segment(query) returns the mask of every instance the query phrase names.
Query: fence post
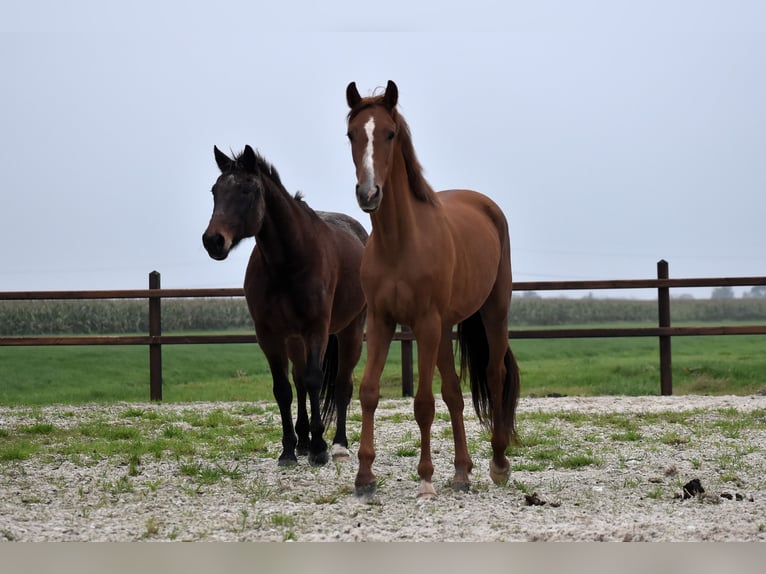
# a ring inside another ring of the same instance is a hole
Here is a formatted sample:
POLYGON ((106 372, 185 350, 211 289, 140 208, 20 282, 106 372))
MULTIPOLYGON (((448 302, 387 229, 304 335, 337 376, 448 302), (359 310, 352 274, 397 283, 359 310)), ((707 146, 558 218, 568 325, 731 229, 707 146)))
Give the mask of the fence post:
MULTIPOLYGON (((401 346, 402 374, 402 397, 411 397, 414 395, 413 388, 413 347, 412 340, 401 339, 401 346)), ((411 329, 407 326, 401 325, 401 334, 411 334, 411 329)))
MULTIPOLYGON (((672 370, 671 337, 668 335, 660 335, 659 340, 660 362, 660 373, 661 395, 672 395, 672 370)), ((658 303, 659 325, 660 328, 671 326, 669 287, 658 287, 658 303)), ((657 275, 658 279, 669 279, 669 267, 668 262, 664 260, 660 260, 657 264, 657 275)))
MULTIPOLYGON (((162 350, 160 342, 151 342, 149 346, 150 390, 150 401, 162 401, 162 350)), ((161 296, 149 296, 149 333, 150 337, 157 337, 161 336, 161 296)), ((157 290, 161 289, 160 273, 156 271, 149 273, 149 290, 157 290)))

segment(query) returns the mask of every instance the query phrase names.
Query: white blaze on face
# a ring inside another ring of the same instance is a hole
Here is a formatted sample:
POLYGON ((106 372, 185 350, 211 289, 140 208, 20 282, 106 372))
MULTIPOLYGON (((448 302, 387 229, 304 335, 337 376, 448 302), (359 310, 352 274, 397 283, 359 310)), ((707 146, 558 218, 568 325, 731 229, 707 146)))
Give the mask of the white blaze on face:
POLYGON ((363 158, 363 164, 369 183, 374 183, 373 152, 373 135, 375 124, 373 117, 371 117, 366 123, 364 127, 367 138, 367 143, 363 158))

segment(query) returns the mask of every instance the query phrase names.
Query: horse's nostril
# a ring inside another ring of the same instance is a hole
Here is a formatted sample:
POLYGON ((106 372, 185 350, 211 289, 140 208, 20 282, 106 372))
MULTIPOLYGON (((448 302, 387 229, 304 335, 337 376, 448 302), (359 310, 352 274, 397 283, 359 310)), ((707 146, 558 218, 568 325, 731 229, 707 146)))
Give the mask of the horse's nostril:
POLYGON ((223 236, 219 233, 215 233, 213 234, 204 234, 202 238, 204 246, 208 252, 213 253, 220 253, 224 245, 224 240, 223 236))

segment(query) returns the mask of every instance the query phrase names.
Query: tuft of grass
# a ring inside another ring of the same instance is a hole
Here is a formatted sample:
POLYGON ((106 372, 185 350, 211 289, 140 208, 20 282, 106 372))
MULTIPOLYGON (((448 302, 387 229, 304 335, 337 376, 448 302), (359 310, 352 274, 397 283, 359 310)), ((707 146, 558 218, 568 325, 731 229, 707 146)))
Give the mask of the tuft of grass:
POLYGON ((132 493, 134 490, 134 484, 130 477, 126 476, 122 476, 114 482, 106 482, 103 484, 103 488, 106 492, 115 496, 122 494, 132 493))
POLYGON ((394 455, 401 457, 416 457, 419 453, 419 447, 412 445, 404 445, 397 448, 394 455))
POLYGON ((182 475, 192 477, 196 479, 200 485, 208 485, 217 483, 226 478, 233 480, 238 480, 243 476, 237 464, 232 468, 226 468, 219 464, 211 466, 199 463, 187 464, 180 465, 179 471, 182 475))
POLYGON ((588 453, 586 454, 580 454, 563 457, 559 462, 559 467, 566 469, 576 469, 591 466, 597 466, 601 465, 601 461, 595 457, 588 453))
POLYGON ((686 444, 690 441, 690 438, 679 433, 675 431, 671 431, 662 435, 659 440, 663 444, 671 446, 678 446, 686 444))
POLYGON ((28 426, 23 426, 18 429, 21 433, 32 435, 48 435, 53 434, 56 430, 55 426, 50 423, 43 423, 39 422, 28 426))
POLYGON ((275 513, 270 515, 269 520, 272 525, 279 527, 292 527, 296 525, 296 520, 294 516, 282 513, 275 513))
POLYGON ((647 498, 654 500, 660 500, 664 494, 664 490, 662 486, 657 486, 647 493, 647 498))
POLYGON ((157 521, 154 517, 148 517, 145 527, 145 530, 141 537, 142 539, 146 539, 151 538, 158 535, 160 530, 159 525, 157 521))
POLYGON ((622 433, 616 433, 611 435, 610 438, 615 441, 622 442, 636 442, 642 440, 643 436, 639 431, 635 430, 629 430, 622 433))
POLYGON ((0 462, 22 461, 27 459, 34 455, 39 450, 38 446, 26 440, 16 440, 12 442, 0 444, 0 462))

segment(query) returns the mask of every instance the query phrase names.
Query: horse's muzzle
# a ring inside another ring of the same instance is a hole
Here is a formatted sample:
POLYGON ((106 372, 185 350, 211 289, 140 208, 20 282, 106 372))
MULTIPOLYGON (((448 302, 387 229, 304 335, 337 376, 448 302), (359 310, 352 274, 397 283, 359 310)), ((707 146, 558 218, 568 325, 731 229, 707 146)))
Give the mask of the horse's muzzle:
POLYGON ((372 185, 361 185, 357 184, 356 191, 357 200, 360 207, 365 213, 373 213, 379 208, 382 197, 382 192, 380 186, 376 184, 372 185))
POLYGON ((229 250, 226 239, 219 233, 205 233, 202 237, 202 242, 210 257, 216 260, 224 260, 228 256, 229 250))

